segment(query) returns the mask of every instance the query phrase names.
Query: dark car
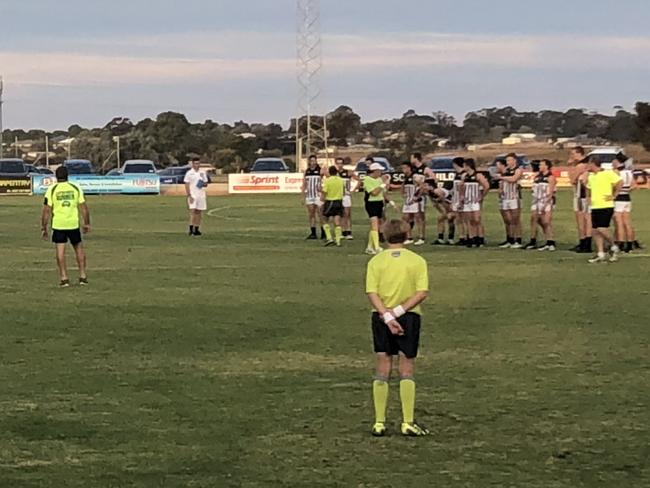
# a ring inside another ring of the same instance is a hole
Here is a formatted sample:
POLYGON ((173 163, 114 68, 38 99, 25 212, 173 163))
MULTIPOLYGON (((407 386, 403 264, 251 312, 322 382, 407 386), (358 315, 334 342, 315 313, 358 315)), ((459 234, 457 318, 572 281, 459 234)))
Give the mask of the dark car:
POLYGON ((169 167, 159 171, 160 181, 161 184, 183 184, 185 175, 190 168, 190 166, 180 166, 178 167, 169 167))
MULTIPOLYGON (((502 160, 506 160, 507 154, 503 154, 495 157, 495 158, 488 166, 489 179, 491 187, 494 189, 499 187, 499 183, 496 177, 497 173, 497 161, 502 160)), ((529 159, 525 154, 517 154, 517 166, 525 171, 531 171, 532 169, 531 161, 529 159)))
POLYGON ((283 159, 277 158, 261 158, 256 160, 253 164, 250 169, 250 173, 287 173, 291 171, 286 164, 283 159))
MULTIPOLYGON (((400 186, 403 182, 400 178, 402 174, 397 172, 388 160, 387 158, 381 157, 373 157, 374 162, 382 165, 383 169, 383 174, 388 174, 391 178, 391 186, 400 186)), ((363 180, 368 172, 368 165, 365 158, 358 160, 354 172, 359 179, 358 189, 360 192, 363 188, 363 180)))
POLYGON ((94 175, 94 170, 92 164, 89 160, 77 159, 72 159, 64 161, 63 166, 67 168, 69 175, 94 175))
POLYGON ((15 178, 25 177, 29 175, 26 165, 23 160, 19 159, 2 159, 0 162, 0 176, 9 177, 17 177, 15 178))
POLYGON ((426 166, 434 173, 439 185, 440 185, 447 189, 451 189, 453 187, 453 183, 456 173, 454 169, 453 162, 454 156, 440 156, 432 159, 426 166))

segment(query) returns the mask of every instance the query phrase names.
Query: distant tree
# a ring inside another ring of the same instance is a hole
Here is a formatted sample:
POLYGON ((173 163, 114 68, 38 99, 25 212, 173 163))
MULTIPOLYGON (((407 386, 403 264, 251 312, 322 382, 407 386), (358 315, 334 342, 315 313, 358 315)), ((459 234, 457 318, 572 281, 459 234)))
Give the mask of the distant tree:
POLYGON ((341 106, 327 115, 327 126, 330 138, 336 145, 347 146, 347 141, 358 135, 361 128, 361 117, 353 111, 353 109, 347 106, 341 106))
POLYGON ((650 150, 650 103, 644 102, 638 102, 635 107, 637 115, 636 122, 638 133, 638 140, 642 143, 646 150, 650 150))
POLYGON ((615 116, 616 117, 609 119, 605 136, 608 140, 622 143, 635 141, 636 136, 636 118, 633 114, 623 110, 618 110, 615 116))

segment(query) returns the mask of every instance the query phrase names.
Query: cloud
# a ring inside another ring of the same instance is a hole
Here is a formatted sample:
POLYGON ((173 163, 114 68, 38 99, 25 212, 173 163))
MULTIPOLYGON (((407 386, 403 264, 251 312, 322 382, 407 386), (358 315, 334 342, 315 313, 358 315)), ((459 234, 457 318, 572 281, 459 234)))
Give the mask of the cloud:
MULTIPOLYGON (((89 86, 96 85, 207 83, 263 77, 277 79, 293 79, 295 71, 295 37, 284 33, 260 33, 238 32, 198 33, 128 37, 115 40, 93 40, 83 43, 83 52, 79 52, 80 42, 68 46, 64 41, 52 42, 50 51, 0 52, 0 65, 7 80, 18 85, 89 86)), ((561 77, 565 71, 610 70, 629 68, 650 71, 650 37, 528 36, 413 33, 383 33, 358 35, 330 35, 324 37, 325 68, 329 74, 359 73, 368 70, 423 70, 440 67, 489 67, 508 69, 557 69, 561 77)))

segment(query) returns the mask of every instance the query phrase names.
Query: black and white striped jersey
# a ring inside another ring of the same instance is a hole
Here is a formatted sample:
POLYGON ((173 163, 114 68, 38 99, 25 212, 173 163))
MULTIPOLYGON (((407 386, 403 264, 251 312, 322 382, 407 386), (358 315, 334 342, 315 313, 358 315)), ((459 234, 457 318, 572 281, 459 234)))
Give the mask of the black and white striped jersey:
POLYGON ((317 166, 313 168, 308 167, 305 173, 305 192, 306 198, 313 199, 320 198, 321 194, 322 186, 322 177, 321 170, 320 166, 317 166))
POLYGON ((475 204, 481 202, 481 197, 482 189, 479 183, 478 178, 477 172, 472 174, 466 173, 464 174, 463 187, 464 193, 463 198, 464 204, 475 204))
POLYGON ((342 169, 338 173, 340 177, 344 179, 345 183, 345 195, 348 196, 351 194, 351 189, 352 177, 351 173, 347 170, 346 169, 342 169))
POLYGON ((616 201, 631 201, 631 197, 630 193, 633 185, 634 180, 634 176, 633 171, 627 169, 623 169, 618 172, 622 180, 622 187, 620 193, 616 196, 616 201))
MULTIPOLYGON (((512 200, 519 199, 521 195, 520 190, 520 182, 515 182, 501 181, 501 191, 503 200, 512 200)), ((510 177, 515 176, 517 169, 507 168, 503 176, 510 177)))
POLYGON ((414 203, 413 200, 414 200, 417 188, 414 181, 414 175, 405 176, 403 187, 404 195, 404 200, 407 205, 414 203))
POLYGON ((452 191, 452 203, 458 205, 461 200, 460 188, 463 180, 464 172, 460 172, 455 174, 453 182, 452 191))
POLYGON ((532 193, 533 201, 533 205, 543 205, 547 204, 552 201, 553 195, 550 194, 550 178, 552 177, 552 173, 549 172, 545 174, 539 172, 535 177, 533 182, 532 193))

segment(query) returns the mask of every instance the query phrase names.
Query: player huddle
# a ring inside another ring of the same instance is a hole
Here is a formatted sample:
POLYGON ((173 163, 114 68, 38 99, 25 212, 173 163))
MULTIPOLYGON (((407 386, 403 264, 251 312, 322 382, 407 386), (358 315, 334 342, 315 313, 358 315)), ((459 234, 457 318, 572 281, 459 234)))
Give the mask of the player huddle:
MULTIPOLYGON (((421 153, 415 153, 401 167, 404 178, 401 190, 404 203, 401 210, 402 218, 410 227, 405 245, 425 245, 427 223, 426 210, 430 202, 437 213, 437 239, 431 243, 480 248, 485 246, 485 230, 483 222, 484 201, 491 189, 490 183, 485 175, 477 170, 475 160, 457 157, 453 161, 455 175, 451 185, 447 187, 439 183, 434 172, 424 164, 421 153)), ((591 262, 603 261, 601 241, 608 246, 611 261, 615 261, 619 251, 629 252, 639 247, 631 219, 631 192, 634 188, 633 172, 627 165, 628 158, 621 154, 616 157, 612 170, 605 170, 596 156, 586 160, 584 149, 579 147, 572 149, 569 163, 572 167, 571 181, 574 187, 574 202, 580 242, 573 250, 580 252, 592 252, 592 234, 599 254, 591 262), (613 217, 616 225, 616 235, 613 239, 606 231, 613 217)), ((504 227, 505 240, 498 245, 503 248, 549 251, 556 251, 553 217, 556 203, 557 180, 552 171, 552 161, 545 159, 541 161, 532 181, 530 215, 530 240, 524 245, 522 184, 525 174, 513 152, 497 162, 494 178, 498 183, 498 204, 504 227), (537 241, 541 233, 545 244, 537 241)), ((338 158, 334 166, 325 171, 318 165, 317 157, 311 156, 304 178, 303 194, 309 213, 311 232, 307 239, 317 239, 317 221, 321 227, 321 238, 326 240, 326 245, 341 245, 341 238, 352 239, 351 217, 352 207, 351 190, 360 179, 345 169, 343 158, 338 158), (335 226, 334 239, 329 222, 333 217, 335 226)), ((391 182, 382 165, 367 157, 368 173, 363 180, 364 204, 370 225, 366 254, 374 255, 382 250, 383 236, 380 231, 390 209, 397 207, 388 194, 391 182)))

